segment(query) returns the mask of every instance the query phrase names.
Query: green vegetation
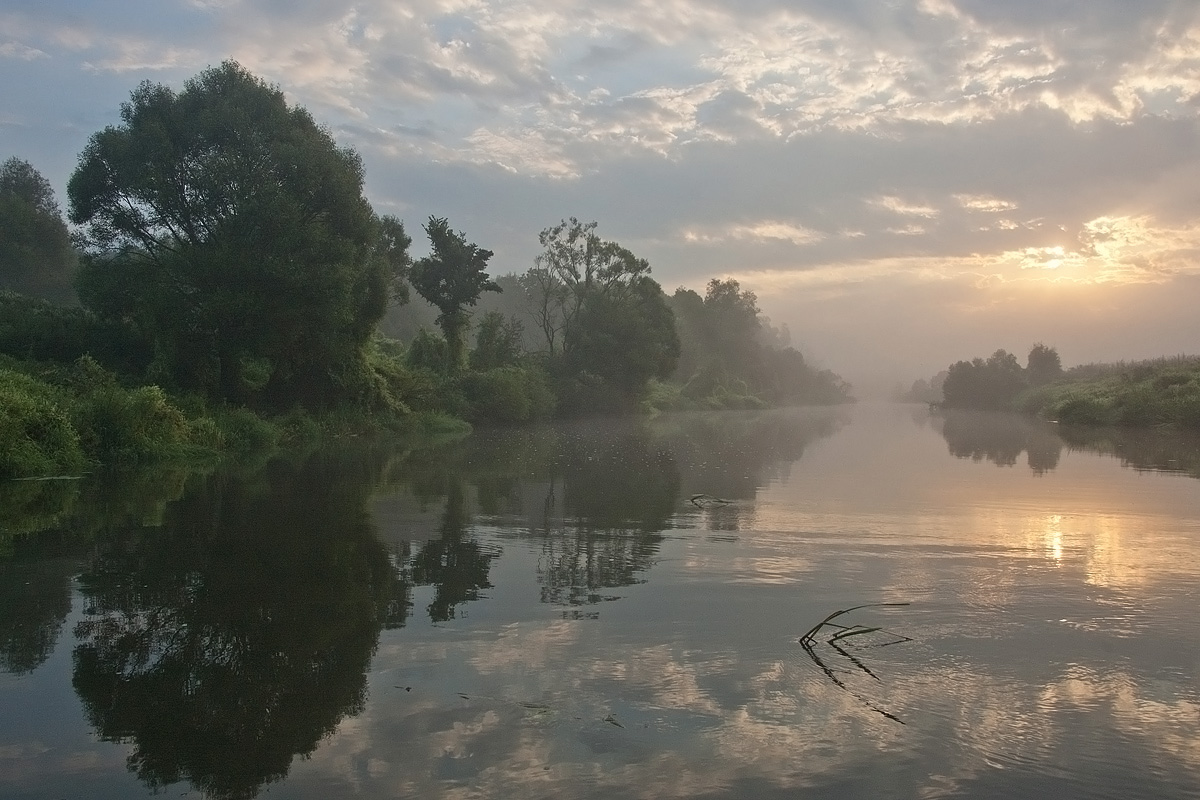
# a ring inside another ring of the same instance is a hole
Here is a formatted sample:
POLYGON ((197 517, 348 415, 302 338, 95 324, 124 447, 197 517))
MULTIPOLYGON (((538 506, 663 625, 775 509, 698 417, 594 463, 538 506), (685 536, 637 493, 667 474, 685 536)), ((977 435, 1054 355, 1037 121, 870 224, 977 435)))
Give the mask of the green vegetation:
POLYGON ((784 403, 847 402, 848 389, 834 374, 811 369, 758 312, 755 297, 732 281, 712 281, 705 299, 684 288, 669 298, 651 277, 649 263, 573 217, 541 232, 542 251, 527 274, 492 278, 485 272, 492 254, 436 216, 423 225, 432 252, 414 262, 403 222, 374 212, 365 197, 362 160, 283 93, 230 61, 187 80, 181 91, 144 81, 121 107, 120 122, 92 135, 68 184, 69 219, 79 227, 72 241, 48 183, 26 162, 12 158, 0 171, 0 478, 76 475, 100 466, 216 458, 223 453, 267 452, 284 444, 326 436, 432 428, 462 432, 471 424, 514 424, 551 417, 688 408, 757 408, 784 403), (419 323, 397 326, 407 313, 419 323))
MULTIPOLYGON (((1031 350, 1026 368, 1021 367, 1014 356, 1000 349, 986 360, 961 361, 950 367, 942 383, 941 407, 1020 411, 1062 423, 1095 426, 1173 426, 1200 430, 1200 357, 1182 356, 1141 361, 1082 365, 1063 371, 1056 350, 1039 343, 1031 350)), ((914 385, 913 394, 923 387, 914 385)))
POLYGON ((72 303, 76 298, 70 281, 77 266, 78 258, 49 183, 27 162, 13 157, 0 164, 0 288, 62 303, 72 303))
POLYGON ((1083 365, 1068 371, 1061 380, 1029 391, 1017 398, 1016 408, 1060 422, 1090 425, 1139 426, 1173 425, 1200 430, 1200 357, 1176 357, 1129 363, 1083 365))
POLYGON ((759 311, 755 294, 741 289, 737 280, 710 280, 704 297, 691 290, 678 288, 670 302, 680 329, 681 355, 674 379, 681 385, 678 403, 666 407, 712 409, 749 409, 792 404, 831 405, 851 401, 850 388, 837 374, 809 366, 801 353, 788 345, 789 335, 786 330, 776 330, 759 311))

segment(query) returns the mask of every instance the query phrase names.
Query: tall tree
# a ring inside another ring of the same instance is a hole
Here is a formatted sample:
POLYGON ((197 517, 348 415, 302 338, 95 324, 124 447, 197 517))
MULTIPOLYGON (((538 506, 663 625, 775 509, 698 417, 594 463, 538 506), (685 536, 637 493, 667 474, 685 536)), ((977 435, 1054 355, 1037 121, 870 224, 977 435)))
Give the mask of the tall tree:
POLYGON ((1000 348, 987 359, 975 358, 971 362, 959 361, 949 368, 943 385, 944 405, 948 407, 959 407, 989 409, 1005 409, 1025 385, 1025 375, 1015 356, 1000 348))
POLYGON ((81 299, 101 315, 135 320, 155 345, 155 376, 210 396, 267 406, 328 406, 366 390, 364 347, 406 265, 407 238, 396 222, 379 223, 362 193, 363 171, 358 154, 337 144, 303 107, 289 106, 281 92, 229 60, 188 80, 179 94, 161 84, 142 83, 121 108, 121 123, 93 134, 68 185, 71 221, 86 226, 87 254, 80 279, 81 299))
POLYGON ((667 378, 674 370, 680 351, 674 316, 658 283, 646 275, 640 275, 619 293, 594 291, 587 294, 576 321, 567 333, 565 362, 574 374, 600 377, 609 388, 616 390, 617 408, 599 408, 594 410, 627 410, 622 408, 638 398, 650 377, 667 378))
POLYGON ((70 281, 79 261, 49 182, 28 162, 12 157, 0 165, 0 288, 59 302, 73 302, 75 297, 70 281))
POLYGON ((570 347, 568 341, 589 297, 619 294, 640 277, 650 273, 649 263, 615 242, 603 240, 596 234, 597 222, 583 223, 572 217, 540 232, 539 241, 544 250, 536 257, 534 266, 528 273, 525 282, 530 301, 530 312, 535 324, 543 334, 548 352, 552 354, 563 352, 570 347))
POLYGON ((1031 385, 1038 386, 1057 379, 1064 374, 1059 355, 1055 349, 1039 342, 1032 347, 1027 358, 1026 376, 1031 385))
POLYGON ((494 253, 467 241, 464 234, 451 229, 446 218, 431 217, 424 227, 430 241, 432 252, 412 265, 410 281, 420 295, 440 310, 437 323, 446 339, 451 369, 459 369, 463 365, 466 347, 465 340, 470 321, 468 308, 476 305, 481 294, 486 291, 498 292, 502 289, 486 273, 487 262, 494 253))

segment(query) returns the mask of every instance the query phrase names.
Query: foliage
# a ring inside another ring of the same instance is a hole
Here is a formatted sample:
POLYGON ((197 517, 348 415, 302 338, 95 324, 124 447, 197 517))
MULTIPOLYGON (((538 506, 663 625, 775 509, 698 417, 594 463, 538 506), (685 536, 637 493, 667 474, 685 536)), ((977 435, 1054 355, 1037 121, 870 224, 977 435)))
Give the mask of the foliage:
POLYGON ((522 356, 521 341, 523 333, 523 324, 515 318, 506 318, 498 312, 488 312, 482 316, 477 328, 475 349, 470 354, 470 367, 475 370, 488 370, 503 367, 518 366, 522 356))
POLYGON ((594 405, 586 395, 576 394, 572 411, 627 411, 637 406, 649 378, 666 378, 673 371, 679 352, 679 342, 674 326, 674 318, 660 286, 648 276, 641 275, 627 284, 615 285, 608 291, 593 291, 586 296, 575 321, 566 336, 562 364, 575 376, 590 376, 602 382, 609 396, 609 401, 594 405))
POLYGON ((124 467, 168 461, 212 460, 218 453, 270 452, 280 443, 288 429, 242 407, 221 406, 208 411, 202 403, 185 412, 183 403, 153 384, 124 388, 117 376, 86 355, 70 365, 23 362, 10 359, 0 360, 0 478, 50 476, 73 474, 102 465, 124 467))
POLYGON ((86 464, 84 448, 67 412, 60 405, 61 395, 50 386, 32 377, 0 367, 0 451, 0 479, 19 477, 77 474, 86 464))
POLYGON ((1108 364, 1089 364, 1062 371, 1056 350, 1037 343, 1030 352, 1029 366, 1022 370, 1011 355, 1001 350, 986 361, 977 358, 970 362, 959 362, 950 368, 944 387, 944 407, 1016 410, 1064 423, 1094 426, 1140 426, 1173 425, 1188 428, 1200 428, 1200 357, 1181 357, 1108 364))
POLYGON ((406 360, 409 365, 415 368, 430 370, 436 372, 450 372, 449 348, 445 338, 422 328, 409 344, 406 360))
POLYGON ((713 279, 709 282, 704 298, 692 290, 679 288, 671 299, 681 340, 681 354, 675 376, 683 385, 682 394, 692 408, 759 408, 774 404, 837 404, 851 400, 849 386, 832 372, 817 370, 808 365, 800 352, 783 343, 787 337, 773 329, 761 314, 755 294, 741 288, 738 281, 713 279))
POLYGON ((976 358, 969 362, 960 360, 950 367, 943 385, 944 405, 950 408, 1005 409, 1009 407, 1018 394, 1026 385, 1026 380, 1022 369, 1015 356, 1000 348, 987 359, 976 358))
POLYGON ((503 366, 487 370, 467 372, 461 377, 460 386, 467 405, 467 419, 473 423, 490 424, 512 424, 548 418, 555 410, 555 397, 549 387, 546 374, 539 367, 503 366))
POLYGON ((406 262, 407 237, 395 221, 378 221, 362 195, 362 164, 356 153, 339 147, 302 107, 288 107, 282 92, 251 75, 234 62, 226 62, 187 81, 181 93, 146 81, 121 108, 122 123, 93 134, 68 185, 71 221, 85 226, 87 249, 79 284, 82 302, 104 319, 130 319, 155 346, 150 378, 212 398, 265 408, 328 407, 362 391, 364 347, 406 262))
POLYGON ((71 363, 85 354, 123 375, 137 375, 143 373, 150 361, 152 353, 149 343, 142 339, 132 327, 123 320, 104 320, 78 306, 66 307, 49 302, 0 290, 0 353, 18 358, 71 363))
POLYGON ((902 402, 929 403, 941 403, 944 398, 943 389, 945 380, 948 376, 948 370, 942 370, 927 381, 923 379, 917 379, 907 391, 899 390, 896 399, 902 402))
POLYGON ((543 336, 546 350, 550 355, 565 353, 570 349, 570 341, 588 298, 608 295, 619 291, 650 272, 650 264, 615 242, 603 240, 596 234, 597 222, 582 223, 574 216, 540 232, 539 241, 543 249, 523 282, 528 296, 529 312, 543 336))
POLYGON ((27 162, 13 157, 0 164, 0 288, 61 303, 73 303, 76 297, 70 281, 79 261, 49 182, 27 162))
POLYGON ((1032 347, 1027 358, 1026 379, 1031 386, 1040 386, 1060 378, 1064 374, 1059 355, 1055 349, 1039 342, 1032 347))
POLYGON ((144 386, 129 390, 114 386, 99 389, 79 397, 72 407, 71 418, 85 451, 95 460, 108 464, 132 463, 182 454, 184 446, 190 442, 191 429, 184 414, 170 402, 159 386, 144 386))
POLYGON ((1173 425, 1196 429, 1200 428, 1200 359, 1193 359, 1191 363, 1166 360, 1129 364, 1104 371, 1093 368, 1076 373, 1070 370, 1062 380, 1032 390, 1021 397, 1017 406, 1022 410, 1062 422, 1098 426, 1135 426, 1173 425))
POLYGON ((440 310, 437 323, 442 330, 446 342, 449 367, 453 370, 460 369, 464 363, 465 335, 470 322, 466 308, 474 306, 484 291, 499 292, 500 288, 486 273, 486 266, 493 253, 466 241, 464 233, 451 230, 445 218, 431 217, 424 227, 431 244, 432 253, 413 264, 410 277, 411 283, 420 295, 440 310))

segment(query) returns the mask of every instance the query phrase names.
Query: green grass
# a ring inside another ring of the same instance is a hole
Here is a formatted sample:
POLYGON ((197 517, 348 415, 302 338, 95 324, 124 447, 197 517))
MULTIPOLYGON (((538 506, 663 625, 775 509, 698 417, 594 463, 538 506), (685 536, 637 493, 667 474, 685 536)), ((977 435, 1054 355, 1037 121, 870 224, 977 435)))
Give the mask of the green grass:
POLYGON ((1063 378, 1053 383, 1024 392, 1016 400, 1017 409, 1066 424, 1139 427, 1166 426, 1200 429, 1200 358, 1183 356, 1146 361, 1083 365, 1068 371, 1063 378))

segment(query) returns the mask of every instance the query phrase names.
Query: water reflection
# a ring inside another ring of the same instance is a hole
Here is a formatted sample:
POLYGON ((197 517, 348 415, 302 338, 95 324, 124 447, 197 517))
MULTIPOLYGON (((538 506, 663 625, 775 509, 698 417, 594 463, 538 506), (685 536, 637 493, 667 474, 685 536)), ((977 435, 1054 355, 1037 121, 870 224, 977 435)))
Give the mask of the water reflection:
MULTIPOLYGON (((447 446, 333 451, 210 475, 127 477, 132 499, 119 482, 30 489, 1 511, 23 529, 0 562, 0 641, 3 651, 0 703, 19 710, 0 732, 0 795, 80 796, 79 778, 109 780, 107 796, 132 796, 130 767, 149 792, 183 780, 212 797, 492 797, 758 797, 929 796, 1196 797, 1200 779, 1200 699, 1195 688, 1198 483, 1124 472, 1109 458, 1071 457, 1072 449, 1128 454, 1142 447, 1131 441, 1089 445, 1013 417, 976 431, 935 417, 938 433, 919 427, 905 409, 865 409, 848 424, 844 412, 709 415, 486 432, 447 446), (882 631, 814 639, 809 653, 797 638, 835 610, 867 603, 833 623, 894 631, 909 642, 887 647, 882 631), (66 742, 26 719, 25 708, 68 708, 85 744, 66 742), (979 469, 945 453, 1012 464, 1033 450, 1032 471, 979 469), (702 509, 688 500, 700 492, 731 501, 702 509), (63 697, 44 687, 64 673, 63 697)), ((1179 456, 1155 443, 1137 461, 1167 463, 1179 456)))
POLYGON ((30 673, 45 662, 56 644, 66 618, 71 608, 70 580, 78 568, 78 562, 49 542, 38 548, 28 548, 19 540, 10 544, 14 549, 6 560, 0 562, 0 669, 17 674, 30 673))
POLYGON ((255 476, 212 474, 166 510, 162 527, 129 526, 106 535, 78 580, 86 605, 84 619, 77 624, 73 684, 99 737, 133 744, 128 766, 152 789, 187 780, 213 798, 248 798, 287 773, 294 755, 310 753, 343 717, 363 709, 366 673, 381 627, 403 625, 410 589, 402 583, 363 508, 371 483, 346 479, 356 464, 326 453, 295 464, 276 462, 255 476))
POLYGON ((969 458, 976 461, 986 459, 1000 466, 1014 466, 1023 451, 1027 454, 1027 465, 1037 475, 1057 468, 1064 445, 1053 426, 1016 415, 958 410, 949 410, 935 418, 941 423, 941 432, 947 443, 950 453, 959 458, 969 458))
POLYGON ((427 608, 430 619, 435 622, 442 622, 454 618, 456 606, 478 599, 480 590, 490 588, 489 573, 492 561, 500 554, 496 551, 488 551, 473 537, 466 534, 471 519, 466 510, 463 486, 459 481, 453 481, 447 493, 445 509, 438 531, 439 536, 421 546, 412 562, 412 581, 418 585, 434 585, 436 594, 427 608))
POLYGON ((188 473, 176 470, 158 470, 141 473, 101 474, 90 480, 49 480, 0 482, 0 669, 19 674, 31 672, 46 661, 58 638, 71 607, 71 580, 80 570, 95 538, 118 525, 160 525, 166 506, 182 494, 188 473))
POLYGON ((646 423, 638 420, 592 421, 571 425, 482 432, 433 454, 394 462, 373 505, 383 536, 401 547, 414 546, 413 583, 435 586, 435 598, 426 610, 434 622, 454 618, 458 606, 478 598, 489 587, 488 570, 498 551, 481 546, 467 526, 494 523, 507 535, 541 542, 536 576, 542 602, 573 608, 566 615, 594 617, 597 612, 578 609, 618 597, 614 591, 643 581, 663 540, 663 534, 680 514, 697 514, 709 530, 735 531, 753 522, 753 505, 746 501, 702 508, 685 503, 689 492, 714 492, 742 501, 752 500, 760 487, 786 476, 789 467, 813 441, 830 436, 846 421, 844 415, 828 410, 807 414, 762 413, 677 415, 646 423), (440 503, 442 510, 436 520, 431 514, 440 503))
POLYGON ((1064 449, 1099 453, 1119 458, 1123 465, 1139 470, 1181 472, 1200 478, 1200 436, 1194 432, 1171 429, 1127 429, 1062 426, 1014 414, 960 410, 946 410, 932 416, 932 422, 940 431, 953 455, 978 461, 986 459, 1000 466, 1014 466, 1023 452, 1027 454, 1027 465, 1037 475, 1056 469, 1064 449))

